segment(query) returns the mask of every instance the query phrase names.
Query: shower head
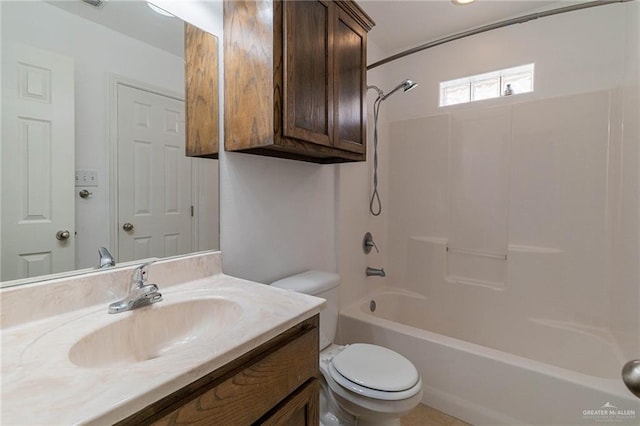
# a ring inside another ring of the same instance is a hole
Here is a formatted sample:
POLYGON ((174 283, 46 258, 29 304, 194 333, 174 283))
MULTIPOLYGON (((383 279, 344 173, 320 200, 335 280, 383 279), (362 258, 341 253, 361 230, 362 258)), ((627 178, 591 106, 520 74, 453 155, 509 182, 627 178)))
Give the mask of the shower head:
POLYGON ((418 85, 419 84, 414 82, 411 80, 407 79, 402 83, 403 85, 404 92, 410 91, 418 85))
POLYGON ((409 91, 417 86, 418 84, 409 79, 406 79, 398 85, 392 90, 387 94, 381 96, 381 100, 385 100, 386 99, 396 92, 402 88, 404 93, 405 92, 409 91))

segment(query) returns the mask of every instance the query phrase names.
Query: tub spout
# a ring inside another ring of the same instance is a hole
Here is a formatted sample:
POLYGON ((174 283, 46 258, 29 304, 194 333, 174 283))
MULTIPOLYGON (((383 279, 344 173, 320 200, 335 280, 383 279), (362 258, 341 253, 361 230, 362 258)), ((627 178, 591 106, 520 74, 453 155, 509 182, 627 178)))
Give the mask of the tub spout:
POLYGON ((383 268, 378 269, 376 268, 367 267, 366 272, 366 276, 375 276, 384 277, 387 275, 386 274, 383 268))

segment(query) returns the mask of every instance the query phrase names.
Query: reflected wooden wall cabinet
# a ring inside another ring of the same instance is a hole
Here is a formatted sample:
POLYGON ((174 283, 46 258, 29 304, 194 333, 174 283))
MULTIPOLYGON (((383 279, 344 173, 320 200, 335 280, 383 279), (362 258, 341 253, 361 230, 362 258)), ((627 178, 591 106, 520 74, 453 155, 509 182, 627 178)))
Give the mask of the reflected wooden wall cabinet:
POLYGON ((218 40, 215 36, 185 22, 185 92, 186 132, 186 155, 191 157, 218 158, 219 136, 219 102, 218 57, 218 40))
POLYGON ((236 151, 321 163, 331 163, 366 160, 366 53, 367 33, 375 24, 354 1, 247 1, 225 0, 224 7, 225 103, 225 150, 236 151))

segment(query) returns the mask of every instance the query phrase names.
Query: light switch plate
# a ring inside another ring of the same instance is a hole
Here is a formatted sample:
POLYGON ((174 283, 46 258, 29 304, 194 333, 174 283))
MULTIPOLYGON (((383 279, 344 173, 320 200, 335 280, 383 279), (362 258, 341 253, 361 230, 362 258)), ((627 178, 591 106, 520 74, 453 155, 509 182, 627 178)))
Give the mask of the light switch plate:
POLYGON ((75 174, 75 187, 95 187, 99 186, 98 179, 98 172, 94 170, 77 170, 75 174))

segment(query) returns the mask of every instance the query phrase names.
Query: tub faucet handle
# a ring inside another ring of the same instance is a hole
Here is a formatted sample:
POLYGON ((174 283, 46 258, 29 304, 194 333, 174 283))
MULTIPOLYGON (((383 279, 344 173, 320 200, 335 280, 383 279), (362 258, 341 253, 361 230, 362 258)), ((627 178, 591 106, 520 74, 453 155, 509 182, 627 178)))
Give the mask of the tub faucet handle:
POLYGON ((375 242, 371 233, 367 232, 364 236, 362 246, 363 244, 363 250, 365 254, 369 254, 371 251, 374 247, 379 254, 379 250, 375 242))

